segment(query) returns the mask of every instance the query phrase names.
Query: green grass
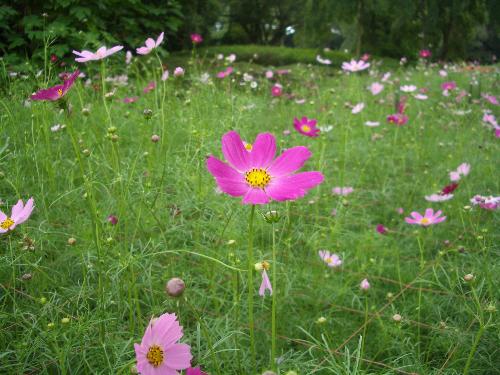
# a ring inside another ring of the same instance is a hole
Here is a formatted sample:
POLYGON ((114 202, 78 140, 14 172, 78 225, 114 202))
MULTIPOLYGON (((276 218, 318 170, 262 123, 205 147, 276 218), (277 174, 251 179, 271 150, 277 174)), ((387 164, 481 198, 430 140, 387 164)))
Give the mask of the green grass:
MULTIPOLYGON (((185 79, 170 79, 149 94, 141 94, 158 62, 145 58, 129 67, 129 86, 117 88, 114 98, 104 105, 101 92, 78 82, 67 95, 73 114, 60 113, 53 103, 34 103, 24 108, 23 101, 44 83, 34 78, 6 79, 0 102, 0 194, 5 212, 20 198, 35 197, 36 209, 28 221, 0 239, 0 374, 127 374, 135 363, 134 342, 139 342, 151 317, 175 311, 184 329, 183 342, 191 344, 194 361, 210 374, 252 374, 248 335, 246 254, 250 206, 242 206, 239 199, 215 193, 215 182, 204 166, 208 153, 221 157, 220 137, 232 128, 250 143, 259 132, 274 132, 280 150, 302 144, 314 153, 304 169, 323 171, 326 181, 301 200, 256 208, 253 262, 271 260, 272 228, 258 214, 274 208, 284 217, 276 226, 278 280, 271 280, 277 294, 278 353, 282 375, 294 369, 298 374, 464 374, 469 361, 469 374, 500 374, 498 315, 489 308, 498 302, 499 247, 498 212, 464 208, 474 194, 499 195, 498 140, 482 124, 482 110, 490 105, 485 102, 460 102, 442 96, 437 68, 398 69, 391 78, 430 89, 428 101, 408 100, 409 124, 399 128, 385 122, 385 116, 393 112, 394 85, 387 83, 381 95, 373 96, 365 89, 387 70, 382 64, 377 78, 364 74, 345 76, 335 68, 292 66, 292 73, 279 79, 287 91, 307 100, 303 106, 283 97, 273 100, 261 65, 239 64, 238 73, 248 71, 260 80, 257 89, 239 85, 240 76, 204 85, 197 79, 204 70, 218 71, 213 62, 188 65, 185 79), (423 198, 449 183, 448 172, 463 162, 471 163, 471 173, 462 179, 453 199, 442 203, 428 203, 423 198), (428 229, 407 225, 403 218, 413 210, 422 212, 428 207, 443 210, 448 220, 428 229), (314 140, 293 131, 293 116, 316 117, 320 125, 333 124, 333 130, 314 140), (321 248, 340 254, 344 262, 340 270, 331 271, 317 256, 321 248), (164 286, 171 277, 181 277, 188 287, 178 300, 165 295, 164 286), (355 192, 345 198, 330 194, 334 186, 354 186, 355 192), (362 112, 354 116, 344 102, 367 104, 362 112), (124 105, 119 99, 140 94, 139 102, 124 105), (391 230, 385 237, 374 231, 380 222, 391 230), (367 277, 372 288, 363 294, 358 286, 367 277), (370 129, 362 124, 367 120, 380 121, 380 127, 370 129), (49 128, 57 123, 67 125, 65 130, 54 133, 49 128), (105 218, 114 213, 119 223, 112 227, 105 218), (463 282, 466 273, 474 273, 475 282, 463 282), (147 121, 142 113, 150 108, 154 115, 147 121), (403 317, 399 325, 391 319, 396 312, 403 317), (157 144, 149 140, 154 133, 162 137, 157 144), (24 249, 29 240, 34 242, 34 250, 24 249), (420 266, 420 249, 425 261, 420 266), (32 280, 21 279, 28 272, 32 280), (471 111, 458 116, 457 110, 471 111)), ((256 295, 261 276, 255 272, 255 310, 258 373, 270 368, 271 298, 256 295)), ((482 91, 499 95, 498 71, 480 74, 482 91)), ((453 80, 467 90, 473 73, 450 70, 448 80, 453 80)), ((86 73, 99 85, 98 63, 85 66, 86 73)), ((499 107, 489 106, 499 118, 499 107)))

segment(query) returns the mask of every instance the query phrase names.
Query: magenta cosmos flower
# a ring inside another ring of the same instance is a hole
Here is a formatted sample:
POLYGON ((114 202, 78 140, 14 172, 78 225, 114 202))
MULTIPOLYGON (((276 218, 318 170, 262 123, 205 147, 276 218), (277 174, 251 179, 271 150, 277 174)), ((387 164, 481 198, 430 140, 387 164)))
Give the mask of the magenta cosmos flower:
POLYGON ((277 97, 281 96, 283 92, 283 88, 281 84, 276 84, 272 86, 271 93, 273 97, 277 97))
POLYGON ((427 226, 439 223, 445 220, 447 216, 441 216, 442 212, 443 211, 439 210, 435 214, 433 208, 427 208, 423 217, 419 212, 411 212, 410 217, 406 217, 405 220, 408 224, 414 224, 423 226, 427 226))
POLYGON ((140 47, 136 49, 137 54, 145 55, 149 54, 152 50, 158 47, 163 41, 164 36, 164 32, 162 32, 158 37, 156 41, 152 38, 148 38, 145 42, 145 46, 140 47))
POLYGON ((222 152, 228 163, 225 163, 210 155, 207 160, 207 168, 214 177, 220 189, 227 194, 236 197, 243 196, 242 204, 266 204, 273 200, 279 201, 294 200, 304 196, 308 191, 321 183, 325 177, 319 172, 313 171, 296 173, 312 155, 307 147, 299 146, 288 149, 275 159, 276 143, 274 136, 269 133, 259 133, 250 151, 245 147, 238 133, 231 130, 222 137, 222 152))
POLYGON ((71 88, 79 74, 79 70, 77 70, 69 76, 64 82, 63 84, 57 85, 47 89, 43 89, 36 92, 35 94, 31 95, 31 100, 47 100, 54 101, 59 99, 65 95, 67 91, 71 88))
POLYGON ((356 72, 364 70, 368 68, 369 68, 370 64, 362 60, 356 61, 354 59, 349 62, 343 62, 342 65, 342 69, 345 71, 352 72, 356 72))
POLYGON ((198 44, 202 43, 203 39, 203 38, 200 34, 194 33, 193 32, 190 36, 191 40, 193 44, 198 44))
POLYGON ((1 211, 0 212, 0 233, 5 233, 14 229, 18 225, 24 223, 30 216, 34 208, 34 201, 31 197, 24 206, 23 200, 19 200, 12 208, 10 217, 1 211))
POLYGON ((321 131, 316 127, 317 121, 318 120, 314 119, 310 119, 304 116, 302 119, 294 118, 294 128, 300 133, 307 136, 312 137, 317 137, 321 131))
POLYGON ((84 62, 100 60, 105 58, 123 49, 123 46, 118 45, 108 49, 105 46, 101 47, 94 53, 90 51, 84 50, 80 52, 73 50, 72 53, 80 57, 75 58, 75 61, 82 63, 84 62))
POLYGON ((197 368, 188 368, 186 372, 186 375, 208 375, 208 374, 202 371, 200 367, 195 367, 197 368))
POLYGON ((423 49, 419 51, 419 56, 422 58, 430 58, 432 54, 430 50, 426 49, 423 49))
POLYGON ((176 343, 183 336, 183 332, 175 314, 170 314, 166 313, 155 319, 150 322, 143 337, 141 344, 134 344, 136 354, 137 366, 138 372, 142 375, 179 375, 178 370, 189 368, 192 357, 191 353, 191 349, 189 345, 176 343))

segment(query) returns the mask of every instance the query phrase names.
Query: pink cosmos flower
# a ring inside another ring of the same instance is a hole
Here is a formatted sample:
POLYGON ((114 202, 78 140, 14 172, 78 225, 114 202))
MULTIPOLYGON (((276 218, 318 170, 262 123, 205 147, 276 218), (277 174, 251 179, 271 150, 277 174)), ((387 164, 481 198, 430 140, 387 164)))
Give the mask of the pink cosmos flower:
POLYGON ((217 73, 216 77, 222 79, 232 74, 233 72, 233 68, 231 67, 227 67, 225 70, 217 73))
POLYGON ((371 57, 371 55, 367 53, 365 53, 361 56, 361 60, 364 61, 368 61, 371 57))
POLYGON ((442 77, 446 77, 448 74, 446 70, 442 69, 440 70, 439 71, 439 75, 442 77))
POLYGON ((438 202, 447 201, 453 198, 454 195, 452 194, 431 194, 433 195, 425 196, 425 198, 426 200, 432 202, 438 202))
POLYGON ((316 56, 316 61, 321 64, 326 65, 331 65, 332 63, 332 61, 328 59, 324 59, 319 55, 316 56))
POLYGON ((364 109, 365 105, 364 103, 358 103, 352 108, 351 113, 353 114, 357 114, 361 112, 364 109))
POLYGON ((261 296, 265 296, 266 289, 267 291, 268 289, 271 296, 273 292, 272 286, 267 273, 266 269, 263 269, 262 272, 262 281, 259 290, 259 295, 261 296))
POLYGON ((192 43, 196 45, 197 44, 199 44, 203 42, 203 38, 200 34, 194 33, 193 32, 190 36, 192 43))
POLYGON ((435 214, 433 208, 427 208, 423 217, 420 213, 415 211, 410 213, 410 217, 406 217, 405 220, 408 224, 413 224, 420 225, 425 227, 442 222, 446 219, 446 216, 441 216, 442 212, 443 211, 439 210, 435 214))
POLYGON ((441 84, 441 89, 446 91, 453 90, 457 87, 457 85, 455 81, 448 81, 450 82, 445 82, 441 84))
POLYGON ((287 75, 291 73, 291 70, 289 69, 278 69, 277 71, 276 69, 276 74, 281 75, 287 75))
POLYGON ((145 55, 149 54, 152 50, 158 47, 163 41, 164 36, 164 32, 162 32, 158 37, 156 41, 152 38, 148 38, 145 42, 145 46, 140 47, 136 49, 137 54, 145 55))
POLYGON ((408 122, 409 118, 405 115, 401 113, 396 113, 398 114, 393 114, 388 116, 387 118, 387 122, 392 123, 399 126, 404 125, 408 122))
POLYGON ((338 267, 342 265, 342 261, 338 255, 336 254, 331 253, 327 250, 320 250, 319 253, 320 258, 330 267, 334 268, 338 267))
POLYGON ((274 75, 273 71, 269 70, 265 72, 265 75, 267 79, 272 79, 274 75))
POLYGON ((392 73, 388 72, 384 74, 381 80, 383 82, 384 82, 388 81, 391 76, 391 74, 392 73))
POLYGON ((335 195, 337 195, 346 196, 350 194, 354 191, 353 187, 335 187, 332 189, 332 193, 335 195))
POLYGON ((105 58, 123 49, 123 46, 118 45, 113 47, 108 50, 105 46, 99 48, 95 53, 85 50, 80 52, 73 50, 72 53, 80 57, 75 58, 75 61, 82 63, 84 62, 100 60, 105 58))
POLYGON ((186 371, 186 375, 208 375, 208 374, 202 371, 200 367, 195 367, 197 368, 188 368, 186 371))
POLYGON ((304 116, 302 119, 294 118, 294 128, 300 133, 307 136, 311 137, 315 137, 319 136, 320 131, 321 130, 317 128, 316 123, 317 125, 317 120, 315 119, 310 119, 304 116))
POLYGON ((422 58, 427 59, 425 58, 430 58, 432 54, 430 50, 426 49, 422 49, 419 53, 419 56, 422 58))
POLYGON ((135 102, 138 100, 138 97, 125 97, 123 100, 123 102, 127 104, 135 102))
POLYGON ((276 150, 276 141, 273 135, 269 133, 259 133, 249 153, 245 147, 238 133, 231 131, 222 136, 222 152, 228 163, 225 163, 210 155, 207 160, 207 169, 215 178, 218 185, 223 192, 235 197, 243 196, 242 204, 267 204, 271 199, 277 201, 294 200, 302 197, 311 189, 323 182, 324 177, 321 173, 316 171, 296 173, 312 155, 307 147, 299 146, 288 149, 277 158, 273 160, 276 150))
POLYGON ((273 97, 278 97, 282 95, 283 91, 282 85, 278 84, 276 84, 272 86, 271 93, 273 97))
POLYGON ((487 197, 479 195, 476 195, 470 200, 473 205, 478 205, 482 208, 488 210, 495 210, 500 207, 500 196, 496 197, 490 196, 487 197))
POLYGON ((384 85, 379 83, 380 82, 375 82, 370 85, 369 90, 371 91, 372 95, 378 95, 384 89, 384 85))
POLYGON ((181 67, 176 67, 174 70, 174 74, 173 72, 174 77, 179 77, 184 76, 185 72, 185 70, 181 67))
POLYGON ((418 94, 414 95, 415 98, 419 100, 427 100, 428 98, 428 96, 424 94, 418 94))
POLYGON ((451 183, 443 188, 441 192, 442 195, 446 195, 450 194, 455 191, 458 187, 458 183, 451 183))
POLYGON ((353 59, 349 62, 343 62, 342 65, 342 69, 345 71, 351 72, 355 72, 362 71, 368 68, 369 68, 370 64, 362 60, 357 61, 353 59))
POLYGON ((400 91, 408 93, 413 92, 417 90, 417 87, 414 85, 404 85, 400 87, 400 91))
POLYGON ((469 174, 470 170, 470 164, 466 163, 462 163, 456 170, 449 173, 450 179, 450 180, 454 182, 460 180, 462 176, 466 176, 469 174))
POLYGON ((142 375, 179 375, 178 371, 190 367, 190 363, 192 358, 190 345, 176 343, 183 336, 183 332, 175 314, 170 314, 166 313, 156 319, 152 319, 147 328, 140 344, 134 344, 136 356, 138 372, 142 375))
POLYGON ((370 289, 371 286, 367 279, 366 278, 361 281, 360 286, 361 289, 366 291, 366 290, 370 289))
POLYGON ((493 127, 497 127, 498 125, 496 118, 493 114, 489 113, 484 113, 482 120, 487 123, 493 126, 493 127))
POLYGON ((156 87, 156 83, 153 81, 149 83, 143 90, 144 93, 148 93, 155 89, 156 87))
POLYGON ((74 83, 80 72, 77 70, 69 76, 64 82, 63 84, 57 85, 47 89, 43 89, 36 92, 35 94, 31 95, 31 100, 47 100, 54 101, 59 99, 64 96, 74 83))
POLYGON ((16 226, 25 222, 30 216, 34 208, 34 201, 31 197, 24 206, 23 200, 19 200, 12 208, 10 217, 1 211, 0 212, 0 233, 5 233, 14 230, 16 226))
POLYGON ((388 230, 387 229, 384 225, 380 224, 377 224, 376 229, 376 230, 379 234, 383 234, 383 235, 387 234, 388 230))
POLYGON ((169 72, 170 71, 166 70, 162 73, 161 79, 162 81, 166 81, 169 77, 169 72))
POLYGON ((496 128, 494 133, 496 138, 500 138, 500 128, 496 128))
POLYGON ((107 217, 107 221, 112 225, 117 225, 118 221, 118 218, 114 215, 110 215, 107 217))
POLYGON ((483 98, 489 102, 489 103, 494 105, 498 105, 500 104, 498 100, 495 96, 487 94, 482 94, 483 98))

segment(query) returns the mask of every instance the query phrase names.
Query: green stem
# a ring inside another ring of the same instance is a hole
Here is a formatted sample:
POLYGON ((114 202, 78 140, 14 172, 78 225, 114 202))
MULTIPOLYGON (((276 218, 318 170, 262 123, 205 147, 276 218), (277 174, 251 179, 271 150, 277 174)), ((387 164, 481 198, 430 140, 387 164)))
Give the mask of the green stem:
POLYGON ((250 344, 253 374, 256 370, 256 363, 255 340, 254 322, 253 309, 254 288, 253 271, 254 266, 253 257, 254 259, 253 250, 253 226, 255 210, 255 205, 252 205, 250 213, 249 222, 248 245, 248 251, 247 255, 248 259, 248 273, 247 277, 248 287, 248 320, 250 339, 250 344))
POLYGON ((471 365, 472 361, 472 360, 477 349, 477 347, 483 334, 485 330, 485 326, 481 323, 480 322, 480 327, 477 333, 472 347, 470 352, 465 366, 463 371, 463 375, 467 375, 471 365))
POLYGON ((277 371, 276 354, 276 318, 277 296, 277 277, 276 244, 275 226, 273 222, 272 227, 272 265, 273 269, 272 274, 272 282, 274 286, 273 290, 272 299, 272 333, 271 356, 271 368, 275 371, 277 371))
POLYGON ((366 340, 366 334, 368 322, 368 296, 365 296, 365 307, 364 324, 362 340, 360 356, 360 358, 363 358, 364 351, 366 340))
MULTIPOLYGON (((417 322, 418 322, 417 329, 417 348, 418 358, 420 358, 421 346, 420 338, 421 336, 421 327, 420 323, 421 319, 421 307, 422 293, 422 289, 420 285, 419 287, 418 299, 417 322)), ((420 255, 420 270, 421 274, 424 268, 424 254, 423 245, 419 235, 417 239, 420 255)))

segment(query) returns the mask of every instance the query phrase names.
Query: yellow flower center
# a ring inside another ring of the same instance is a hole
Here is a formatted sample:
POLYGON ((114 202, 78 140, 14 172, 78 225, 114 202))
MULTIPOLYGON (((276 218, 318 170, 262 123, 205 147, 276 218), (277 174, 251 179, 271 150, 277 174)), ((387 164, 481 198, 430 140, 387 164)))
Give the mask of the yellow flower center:
POLYGON ((430 220, 429 219, 424 217, 424 219, 423 217, 420 221, 420 224, 425 225, 430 223, 430 220))
POLYGON ((326 257, 325 262, 329 264, 333 262, 332 258, 328 257, 330 258, 327 258, 326 257))
POLYGON ((269 183, 271 179, 271 177, 268 172, 264 169, 260 168, 254 168, 249 171, 245 173, 245 179, 246 181, 251 187, 256 188, 265 188, 269 183))
POLYGON ((253 147, 252 144, 248 143, 245 143, 244 146, 246 150, 251 151, 253 147))
POLYGON ((62 96, 63 94, 63 90, 62 89, 58 89, 57 92, 59 96, 62 96))
POLYGON ((15 224, 15 223, 11 218, 7 217, 4 221, 0 223, 0 228, 7 230, 15 224))
POLYGON ((262 263, 262 267, 264 270, 268 270, 270 269, 270 265, 267 261, 263 261, 262 263))
POLYGON ((301 128, 302 131, 307 133, 311 131, 311 130, 310 126, 306 125, 302 125, 301 128))
POLYGON ((163 363, 164 359, 164 353, 161 347, 157 345, 154 345, 149 348, 147 355, 147 359, 150 364, 155 367, 159 366, 163 363))

